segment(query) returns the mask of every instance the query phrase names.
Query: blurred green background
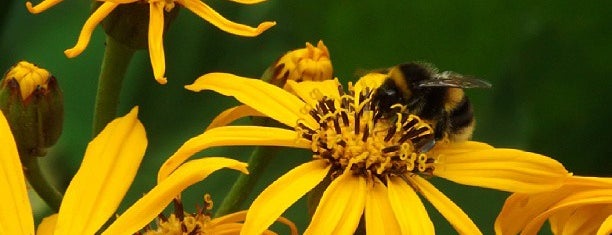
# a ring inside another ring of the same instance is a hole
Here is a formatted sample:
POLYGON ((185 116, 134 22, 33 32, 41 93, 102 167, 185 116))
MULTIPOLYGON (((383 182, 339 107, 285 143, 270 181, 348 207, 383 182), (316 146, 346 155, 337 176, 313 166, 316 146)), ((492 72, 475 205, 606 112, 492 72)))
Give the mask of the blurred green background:
MULTIPOLYGON (((120 114, 124 114, 135 105, 140 106, 140 117, 147 130, 149 146, 138 176, 121 208, 119 213, 153 186, 157 169, 165 159, 186 140, 202 132, 214 115, 237 102, 211 92, 193 93, 182 88, 204 73, 219 71, 257 78, 275 59, 287 51, 322 39, 330 50, 336 76, 345 81, 356 80, 355 71, 387 67, 407 61, 429 61, 442 69, 468 74, 490 81, 495 86, 488 90, 469 90, 469 95, 474 104, 478 123, 474 138, 501 147, 519 148, 550 156, 562 162, 568 170, 581 175, 612 176, 610 157, 612 153, 612 107, 612 68, 610 64, 612 52, 612 2, 538 1, 373 1, 319 0, 313 1, 273 0, 250 6, 224 1, 204 1, 229 19, 254 26, 265 20, 273 20, 279 24, 256 38, 243 38, 223 32, 183 8, 165 35, 165 45, 168 85, 160 85, 153 79, 147 52, 137 52, 129 69, 121 99, 120 114)), ((62 51, 73 46, 83 23, 89 15, 90 1, 67 0, 39 15, 28 14, 23 0, 9 0, 0 2, 0 68, 6 70, 19 60, 27 60, 47 69, 58 78, 66 99, 65 129, 59 142, 43 161, 49 174, 54 176, 58 186, 65 188, 76 171, 91 134, 91 122, 99 68, 104 50, 104 32, 98 27, 86 51, 75 59, 67 59, 62 51)), ((493 222, 508 193, 465 186, 434 179, 435 184, 469 214, 485 234, 493 234, 493 222)), ((186 206, 200 205, 203 192, 211 192, 215 202, 220 203, 238 173, 227 170, 215 174, 187 191, 186 206)), ((286 150, 277 158, 257 189, 262 189, 274 179, 309 157, 307 152, 286 150)), ((251 148, 212 148, 196 156, 227 156, 246 160, 251 148)), ((307 224, 305 200, 301 200, 284 215, 296 221, 302 232, 307 224)), ((454 234, 454 230, 435 210, 429 207, 438 234, 454 234)), ((39 219, 49 212, 43 203, 34 200, 39 219)))

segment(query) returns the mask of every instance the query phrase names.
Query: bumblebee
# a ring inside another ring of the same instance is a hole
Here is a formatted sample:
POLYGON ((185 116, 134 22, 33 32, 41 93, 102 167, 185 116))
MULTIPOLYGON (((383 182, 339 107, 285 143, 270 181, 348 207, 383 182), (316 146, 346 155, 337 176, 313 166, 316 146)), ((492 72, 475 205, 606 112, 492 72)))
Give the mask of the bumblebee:
POLYGON ((377 118, 391 118, 397 112, 398 104, 405 105, 407 112, 418 116, 430 124, 434 129, 434 141, 449 141, 456 142, 470 139, 475 125, 473 110, 468 98, 463 91, 464 88, 491 88, 491 83, 448 71, 440 72, 432 65, 424 63, 410 62, 381 71, 388 76, 381 85, 374 92, 372 101, 379 111, 376 115, 377 118))

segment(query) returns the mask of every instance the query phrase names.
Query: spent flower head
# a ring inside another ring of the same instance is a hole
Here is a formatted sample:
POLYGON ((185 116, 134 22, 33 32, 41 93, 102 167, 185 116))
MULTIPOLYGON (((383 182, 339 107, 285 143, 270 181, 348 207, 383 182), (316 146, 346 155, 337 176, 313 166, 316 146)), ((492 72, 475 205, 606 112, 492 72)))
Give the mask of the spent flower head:
MULTIPOLYGON (((72 48, 65 50, 66 56, 70 58, 76 57, 84 51, 88 44, 94 29, 107 16, 117 8, 124 4, 131 4, 146 7, 148 4, 148 15, 139 18, 144 18, 148 17, 148 49, 155 79, 161 84, 165 84, 167 80, 165 77, 165 57, 163 47, 163 37, 165 26, 165 12, 170 12, 178 6, 182 6, 188 9, 200 17, 222 30, 235 35, 249 37, 257 36, 271 27, 275 25, 275 22, 264 22, 260 24, 255 28, 245 25, 233 22, 225 18, 200 0, 99 0, 102 4, 98 6, 84 24, 77 41, 76 45, 72 48)), ((34 7, 30 1, 26 2, 26 7, 31 13, 38 14, 61 2, 63 0, 44 0, 34 7)), ((265 1, 266 0, 231 0, 234 2, 245 4, 253 4, 265 1)), ((125 32, 133 36, 134 30, 129 30, 125 32)), ((132 14, 139 14, 143 11, 133 11, 132 14)), ((132 22, 140 26, 140 22, 132 22)), ((116 17, 122 17, 121 14, 116 17)), ((125 26, 132 28, 134 26, 125 26)))
MULTIPOLYGON (((324 190, 306 234, 352 234, 356 229, 361 218, 365 216, 365 227, 368 234, 434 234, 433 224, 417 194, 423 195, 461 234, 480 234, 479 230, 467 215, 455 204, 427 180, 432 176, 442 177, 458 183, 514 192, 536 192, 555 189, 561 186, 568 173, 560 163, 548 157, 515 149, 500 149, 474 141, 439 143, 429 151, 424 146, 434 138, 432 128, 418 117, 402 111, 395 113, 393 118, 376 118, 379 111, 372 101, 373 92, 385 79, 385 75, 367 75, 346 91, 336 79, 320 82, 286 82, 295 95, 263 81, 221 73, 205 74, 186 88, 193 91, 212 90, 228 96, 232 96, 264 115, 270 117, 287 126, 286 128, 255 126, 223 126, 210 128, 204 133, 189 140, 161 166, 158 177, 160 182, 185 160, 198 151, 212 146, 245 145, 281 146, 306 149, 312 152, 313 159, 291 170, 266 188, 255 200, 249 209, 242 234, 257 234, 263 231, 291 205, 308 192, 325 180, 332 181, 324 190)), ((214 123, 229 123, 241 115, 233 115, 230 120, 218 121, 214 123)), ((248 116, 254 112, 243 112, 248 116)))

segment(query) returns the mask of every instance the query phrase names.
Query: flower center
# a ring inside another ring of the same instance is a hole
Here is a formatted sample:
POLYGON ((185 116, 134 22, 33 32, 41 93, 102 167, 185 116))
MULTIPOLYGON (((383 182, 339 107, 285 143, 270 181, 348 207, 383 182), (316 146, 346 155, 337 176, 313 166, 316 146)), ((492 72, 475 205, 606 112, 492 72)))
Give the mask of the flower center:
POLYGON ((159 215, 157 221, 156 220, 157 228, 155 229, 147 228, 142 232, 136 233, 140 235, 154 235, 177 234, 207 234, 207 226, 211 220, 212 200, 209 194, 204 194, 204 205, 202 208, 198 208, 196 213, 186 213, 180 200, 178 199, 174 199, 174 213, 167 217, 162 214, 159 215))
POLYGON ((396 104, 384 115, 372 101, 373 89, 367 88, 355 95, 355 90, 350 83, 349 93, 345 94, 341 86, 337 87, 341 95, 339 99, 326 96, 315 90, 313 95, 318 101, 315 107, 307 108, 308 112, 319 124, 319 129, 312 129, 300 122, 296 130, 302 138, 311 141, 315 159, 327 159, 333 166, 335 175, 350 169, 354 174, 371 175, 383 178, 387 175, 402 175, 410 173, 430 174, 433 169, 434 159, 425 154, 434 144, 433 129, 417 116, 407 113, 403 104, 396 104))

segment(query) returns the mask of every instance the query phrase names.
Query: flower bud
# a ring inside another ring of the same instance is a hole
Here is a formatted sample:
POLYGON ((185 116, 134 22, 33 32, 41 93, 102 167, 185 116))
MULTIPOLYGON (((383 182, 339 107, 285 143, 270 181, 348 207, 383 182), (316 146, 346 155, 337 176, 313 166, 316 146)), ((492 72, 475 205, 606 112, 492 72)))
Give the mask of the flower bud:
MULTIPOLYGON (((134 50, 147 49, 148 47, 149 15, 150 3, 138 1, 130 4, 121 4, 114 9, 104 20, 102 23, 103 28, 107 34, 117 41, 134 50)), ((170 24, 177 16, 179 7, 169 7, 164 13, 164 32, 167 30, 170 24)))
POLYGON ((331 79, 333 74, 333 68, 331 63, 329 51, 322 41, 319 41, 316 47, 309 43, 306 43, 306 47, 288 52, 277 60, 272 66, 268 68, 262 77, 263 80, 280 87, 284 87, 287 80, 304 81, 319 81, 331 79))
POLYGON ((44 156, 45 149, 55 144, 61 134, 63 122, 63 100, 62 93, 55 78, 47 70, 40 68, 26 61, 21 61, 10 69, 5 75, 3 79, 0 83, 0 109, 4 114, 8 121, 18 146, 19 153, 22 158, 28 156, 44 156))

